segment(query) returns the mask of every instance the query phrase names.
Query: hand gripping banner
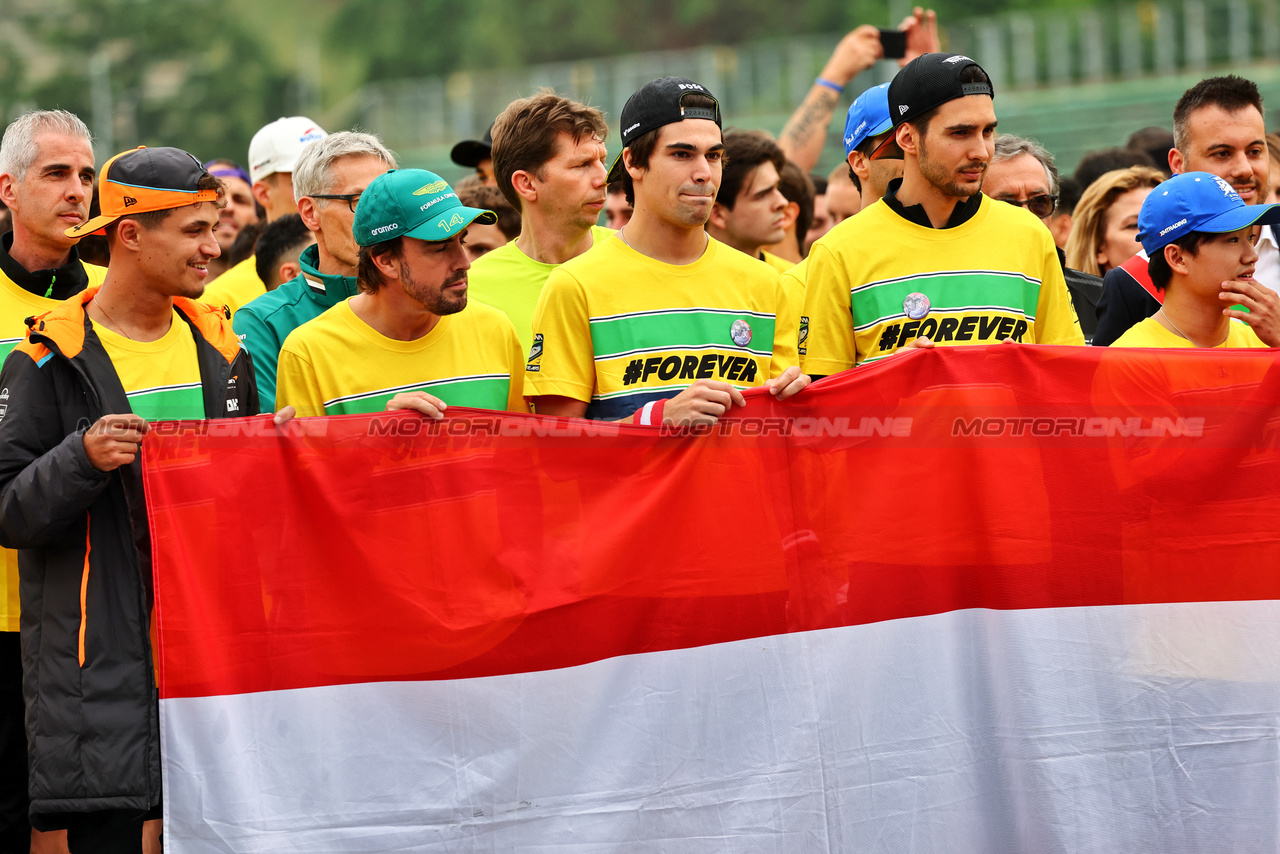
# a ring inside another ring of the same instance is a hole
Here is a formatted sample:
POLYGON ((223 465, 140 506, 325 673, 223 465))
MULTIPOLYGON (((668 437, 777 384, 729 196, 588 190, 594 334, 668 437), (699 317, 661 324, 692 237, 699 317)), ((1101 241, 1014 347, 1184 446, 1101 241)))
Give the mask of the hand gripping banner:
POLYGON ((782 404, 760 389, 715 428, 687 432, 453 408, 441 423, 407 412, 301 420, 276 429, 268 418, 155 425, 143 448, 154 552, 165 779, 165 838, 171 852, 897 852, 1110 852, 1128 850, 1277 851, 1280 807, 1280 374, 1273 351, 1148 351, 1002 345, 914 352, 822 381, 782 404))

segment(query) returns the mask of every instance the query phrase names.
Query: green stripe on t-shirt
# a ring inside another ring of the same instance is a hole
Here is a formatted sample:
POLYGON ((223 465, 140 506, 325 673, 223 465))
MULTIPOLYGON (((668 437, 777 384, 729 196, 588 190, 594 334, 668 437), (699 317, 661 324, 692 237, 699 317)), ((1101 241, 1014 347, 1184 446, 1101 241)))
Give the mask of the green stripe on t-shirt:
POLYGON ((775 318, 771 315, 762 316, 748 311, 695 310, 663 312, 590 319, 589 324, 595 360, 614 358, 633 352, 695 348, 710 345, 767 356, 772 354, 775 318), (732 327, 739 319, 749 326, 751 337, 745 345, 734 343, 732 327))
POLYGON ((874 283, 852 289, 850 304, 855 325, 860 328, 872 325, 880 320, 904 315, 903 301, 910 293, 922 293, 929 298, 931 310, 946 310, 970 308, 994 308, 1022 314, 1029 319, 1035 318, 1040 292, 1040 282, 1015 273, 999 271, 962 271, 919 275, 874 283))
POLYGON ((479 378, 459 378, 427 382, 420 385, 379 390, 337 399, 325 403, 325 413, 331 415, 379 412, 385 410, 386 404, 397 394, 415 391, 423 391, 440 399, 450 406, 506 411, 511 380, 508 376, 479 378))
POLYGON ((171 387, 160 389, 146 389, 126 394, 132 411, 149 422, 180 420, 199 420, 205 418, 203 391, 200 383, 171 387))
POLYGON ((23 338, 8 339, 0 340, 0 365, 4 360, 23 338))

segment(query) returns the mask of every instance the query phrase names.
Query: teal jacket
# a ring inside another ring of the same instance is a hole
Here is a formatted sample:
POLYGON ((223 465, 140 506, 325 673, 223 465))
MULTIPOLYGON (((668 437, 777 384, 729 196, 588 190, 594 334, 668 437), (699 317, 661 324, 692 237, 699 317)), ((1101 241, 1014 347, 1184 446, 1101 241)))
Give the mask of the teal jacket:
POLYGON ((301 273, 292 280, 242 306, 233 317, 233 329, 253 358, 261 412, 274 412, 278 356, 284 341, 295 328, 315 318, 333 306, 357 293, 356 277, 325 275, 318 271, 318 248, 312 244, 300 254, 301 273))

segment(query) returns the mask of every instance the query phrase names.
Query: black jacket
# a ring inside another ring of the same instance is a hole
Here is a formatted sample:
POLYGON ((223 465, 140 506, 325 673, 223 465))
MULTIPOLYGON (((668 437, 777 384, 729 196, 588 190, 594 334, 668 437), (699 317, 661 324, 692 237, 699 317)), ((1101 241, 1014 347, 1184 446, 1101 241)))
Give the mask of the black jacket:
POLYGON ((1130 275, 1118 265, 1108 271, 1103 278, 1103 291, 1097 305, 1097 327, 1092 343, 1096 346, 1109 346, 1132 326, 1156 313, 1160 307, 1160 303, 1130 275))
POLYGON ((1100 277, 1066 267, 1064 252, 1059 248, 1058 255, 1070 296, 1079 320, 1086 344, 1090 344, 1095 334, 1097 324, 1096 310, 1103 287, 1103 281, 1100 277))
MULTIPOLYGON (((33 824, 40 829, 60 828, 64 814, 114 809, 145 811, 159 802, 161 791, 158 713, 149 633, 152 593, 150 546, 139 459, 111 473, 100 472, 90 464, 83 446, 83 432, 104 414, 131 412, 123 387, 83 308, 98 290, 92 287, 29 322, 29 337, 10 354, 0 372, 0 544, 19 550, 21 633, 33 824)), ((174 304, 193 331, 204 390, 205 414, 210 418, 257 414, 257 398, 252 365, 220 310, 180 298, 174 304)))

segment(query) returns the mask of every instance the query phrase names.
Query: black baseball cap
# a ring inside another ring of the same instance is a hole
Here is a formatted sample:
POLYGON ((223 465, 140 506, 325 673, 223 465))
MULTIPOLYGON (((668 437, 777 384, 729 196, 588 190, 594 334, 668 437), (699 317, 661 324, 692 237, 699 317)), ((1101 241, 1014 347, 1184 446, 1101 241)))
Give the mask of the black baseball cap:
POLYGON ((455 164, 466 167, 476 168, 483 160, 492 158, 492 124, 480 140, 464 140, 458 143, 452 148, 450 157, 455 164))
MULTIPOLYGON (((962 71, 971 66, 981 67, 977 62, 964 55, 944 53, 928 53, 915 58, 900 70, 889 84, 888 93, 889 107, 894 129, 952 100, 971 95, 986 95, 994 98, 994 91, 990 82, 962 83, 960 79, 962 71)), ((872 159, 899 159, 904 155, 896 142, 896 133, 889 136, 872 154, 872 159)))
MULTIPOLYGON (((675 77, 664 77, 648 83, 629 97, 621 112, 621 138, 623 149, 641 135, 661 127, 687 119, 706 119, 714 121, 721 128, 722 123, 718 100, 701 85, 687 78, 675 77), (710 98, 715 104, 714 108, 683 106, 684 99, 691 94, 699 94, 710 98)), ((609 183, 620 180, 623 172, 621 151, 613 164, 608 176, 609 183)))

